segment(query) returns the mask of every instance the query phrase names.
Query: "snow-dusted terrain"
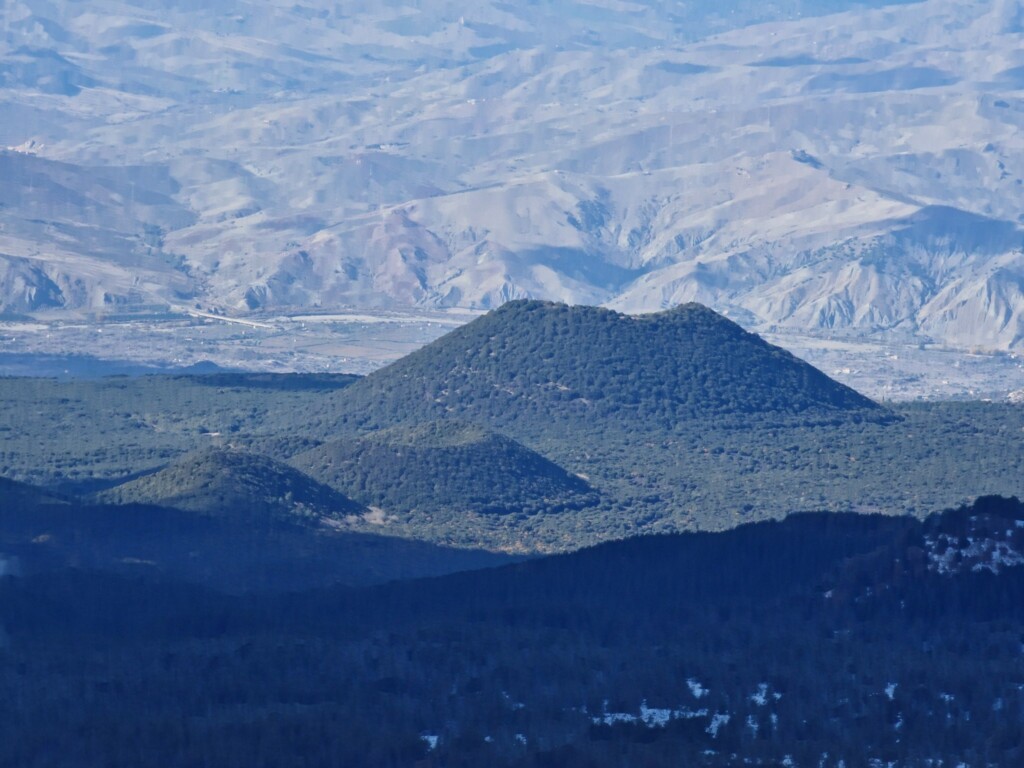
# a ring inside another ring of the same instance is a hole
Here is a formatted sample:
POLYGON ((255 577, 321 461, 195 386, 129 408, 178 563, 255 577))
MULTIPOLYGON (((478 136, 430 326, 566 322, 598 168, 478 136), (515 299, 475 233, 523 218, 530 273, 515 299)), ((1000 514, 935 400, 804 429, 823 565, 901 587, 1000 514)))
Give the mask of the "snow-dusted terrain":
POLYGON ((7 0, 0 13, 0 271, 0 311, 23 315, 55 309, 106 314, 194 310, 272 314, 310 308, 487 308, 526 295, 644 312, 691 300, 701 301, 760 332, 984 350, 1024 350, 1024 12, 1011 0, 928 0, 888 6, 837 0, 674 2, 667 0, 548 0, 535 4, 306 0, 302 1, 7 0))

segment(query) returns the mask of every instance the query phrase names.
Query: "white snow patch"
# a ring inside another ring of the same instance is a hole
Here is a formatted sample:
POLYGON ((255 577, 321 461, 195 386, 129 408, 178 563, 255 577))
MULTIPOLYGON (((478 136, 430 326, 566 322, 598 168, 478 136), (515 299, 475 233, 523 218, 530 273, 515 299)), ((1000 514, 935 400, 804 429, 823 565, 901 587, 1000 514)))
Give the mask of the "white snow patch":
POLYGON ((958 537, 940 533, 937 538, 925 537, 929 561, 929 569, 942 574, 951 574, 961 572, 968 568, 974 572, 987 570, 993 573, 999 573, 1001 569, 1024 565, 1024 554, 1017 549, 1012 542, 985 538, 966 537, 966 544, 958 537))
POLYGON ((513 710, 517 711, 525 708, 525 704, 521 702, 515 701, 507 691, 502 691, 501 695, 513 710))
POLYGON ((708 716, 708 709, 693 710, 683 707, 675 709, 649 707, 645 699, 640 706, 638 715, 624 712, 607 712, 607 700, 605 704, 605 711, 600 715, 591 718, 595 724, 613 725, 620 723, 641 723, 650 728, 656 728, 663 727, 673 720, 690 719, 708 716))
POLYGON ((701 683, 694 678, 688 678, 687 684, 691 693, 695 698, 699 699, 709 694, 709 689, 704 687, 701 683))
POLYGON ((595 724, 613 725, 620 723, 634 723, 639 720, 639 716, 627 713, 610 712, 612 713, 605 713, 592 719, 595 724))
POLYGON ((761 708, 766 705, 768 692, 769 687, 767 683, 762 683, 758 685, 758 690, 749 697, 750 701, 761 708))
POLYGON ((718 733, 721 728, 729 723, 731 716, 727 713, 717 713, 712 716, 711 722, 705 730, 714 738, 717 738, 718 733))
POLYGON ((643 722, 650 727, 664 727, 670 720, 675 719, 676 711, 671 709, 663 708, 651 708, 647 706, 646 701, 643 701, 640 707, 640 717, 643 722))
POLYGON ((428 733, 424 733, 419 736, 427 744, 428 750, 432 751, 437 748, 439 741, 439 735, 428 733))
POLYGON ((756 737, 759 729, 759 725, 754 715, 748 715, 746 722, 746 726, 751 732, 752 736, 756 737))
POLYGON ((889 682, 885 689, 885 694, 889 701, 894 700, 894 697, 898 684, 894 682, 889 682))

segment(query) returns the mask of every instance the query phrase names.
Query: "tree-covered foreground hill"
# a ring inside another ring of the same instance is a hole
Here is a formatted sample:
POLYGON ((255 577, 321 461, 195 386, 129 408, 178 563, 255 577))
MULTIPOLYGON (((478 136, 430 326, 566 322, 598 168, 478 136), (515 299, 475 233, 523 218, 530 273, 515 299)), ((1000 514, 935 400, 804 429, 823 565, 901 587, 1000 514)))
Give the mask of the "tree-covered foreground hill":
POLYGON ((297 480, 293 485, 271 485, 280 476, 251 474, 267 463, 233 455, 216 457, 196 468, 194 454, 161 475, 137 479, 124 493, 135 492, 141 498, 113 503, 54 497, 30 486, 0 480, 0 576, 11 571, 30 578, 74 568, 148 579, 155 583, 182 582, 233 593, 280 592, 337 584, 362 585, 448 573, 510 562, 509 556, 481 550, 448 547, 373 531, 380 526, 358 524, 370 512, 348 500, 326 513, 320 504, 336 501, 336 494, 287 466, 282 473, 285 480, 297 480), (195 472, 186 479, 195 482, 173 503, 163 495, 168 483, 190 468, 195 472), (200 492, 208 481, 210 493, 200 492))
POLYGON ((330 589, 276 596, 231 597, 194 586, 78 570, 0 579, 0 623, 6 629, 0 653, 0 764, 24 766, 335 766, 694 766, 1018 765, 1024 757, 1024 507, 1016 500, 988 497, 974 505, 927 518, 808 513, 722 532, 643 537, 495 569, 361 589, 330 589))

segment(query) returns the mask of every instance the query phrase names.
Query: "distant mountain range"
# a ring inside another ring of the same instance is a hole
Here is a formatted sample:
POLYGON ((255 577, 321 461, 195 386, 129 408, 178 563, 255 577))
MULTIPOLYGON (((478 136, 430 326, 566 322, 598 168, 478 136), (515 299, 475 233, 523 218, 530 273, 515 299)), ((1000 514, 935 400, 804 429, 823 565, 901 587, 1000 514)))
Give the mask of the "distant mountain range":
POLYGON ((1024 138, 1024 18, 1013 0, 897 3, 812 0, 602 3, 562 0, 519 8, 489 1, 469 8, 443 0, 408 5, 353 2, 176 4, 15 0, 4 5, 0 55, 0 312, 15 315, 59 308, 104 314, 202 307, 236 314, 346 305, 493 308, 512 298, 550 299, 639 312, 700 300, 751 328, 936 342, 965 349, 1018 350, 1024 343, 1024 138))

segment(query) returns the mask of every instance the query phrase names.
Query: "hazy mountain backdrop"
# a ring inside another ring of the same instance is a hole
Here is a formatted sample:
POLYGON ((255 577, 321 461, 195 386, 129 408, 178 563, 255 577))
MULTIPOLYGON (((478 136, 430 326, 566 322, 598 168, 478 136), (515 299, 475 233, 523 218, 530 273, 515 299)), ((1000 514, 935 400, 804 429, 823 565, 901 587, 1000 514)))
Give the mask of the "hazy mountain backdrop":
POLYGON ((547 0, 520 6, 497 2, 284 2, 129 0, 82 3, 10 0, 0 15, 0 288, 0 312, 187 305, 236 311, 343 305, 493 307, 510 298, 536 297, 646 312, 694 299, 726 312, 748 327, 919 337, 967 348, 1019 349, 1024 339, 1024 95, 1024 18, 1017 2, 932 0, 891 5, 843 0, 672 2, 665 0, 547 0))

